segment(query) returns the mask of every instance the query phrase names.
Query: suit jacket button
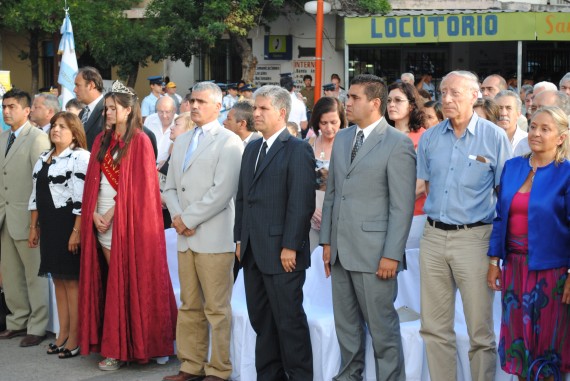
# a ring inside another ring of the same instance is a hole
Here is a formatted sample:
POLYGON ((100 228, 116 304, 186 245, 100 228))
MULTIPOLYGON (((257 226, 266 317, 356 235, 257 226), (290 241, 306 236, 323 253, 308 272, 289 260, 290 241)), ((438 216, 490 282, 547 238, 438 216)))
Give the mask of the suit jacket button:
POLYGON ((185 190, 184 186, 182 189, 183 193, 185 190))
POLYGON ((346 175, 348 176, 345 178, 350 179, 350 175, 346 175))
POLYGON ((342 196, 342 200, 345 200, 345 196, 342 196))

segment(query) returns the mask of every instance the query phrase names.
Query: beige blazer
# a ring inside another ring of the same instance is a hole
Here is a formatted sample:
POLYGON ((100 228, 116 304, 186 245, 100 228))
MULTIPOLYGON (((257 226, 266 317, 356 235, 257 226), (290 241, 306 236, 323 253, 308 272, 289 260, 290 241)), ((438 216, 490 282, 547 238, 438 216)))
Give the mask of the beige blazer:
POLYGON ((3 131, 0 135, 0 229, 6 223, 9 233, 13 240, 27 240, 29 235, 30 215, 28 204, 32 189, 32 174, 33 168, 38 159, 40 154, 50 148, 49 138, 46 133, 26 122, 7 155, 5 154, 11 130, 3 131))
POLYGON ((190 250, 200 253, 221 253, 234 251, 233 228, 235 212, 234 198, 237 192, 243 145, 239 137, 216 122, 216 126, 206 133, 190 159, 188 168, 183 172, 185 156, 192 139, 194 129, 178 137, 175 141, 170 160, 164 193, 164 197, 171 216, 181 215, 182 219, 187 227, 196 229, 196 233, 189 238, 178 234, 178 251, 190 250))

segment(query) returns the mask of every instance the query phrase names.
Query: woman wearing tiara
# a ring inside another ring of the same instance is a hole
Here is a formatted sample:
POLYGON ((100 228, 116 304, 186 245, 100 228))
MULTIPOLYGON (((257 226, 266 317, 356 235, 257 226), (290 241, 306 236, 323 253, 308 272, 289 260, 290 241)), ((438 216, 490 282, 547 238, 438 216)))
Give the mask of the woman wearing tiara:
POLYGON ((99 352, 106 358, 98 364, 101 370, 117 370, 126 361, 145 363, 151 358, 171 355, 174 351, 173 344, 175 333, 177 310, 167 264, 160 195, 153 151, 150 141, 142 130, 141 112, 137 97, 133 91, 117 81, 113 84, 111 92, 106 94, 104 118, 106 129, 95 139, 85 181, 81 227, 82 257, 81 261, 79 302, 80 340, 81 353, 99 352))

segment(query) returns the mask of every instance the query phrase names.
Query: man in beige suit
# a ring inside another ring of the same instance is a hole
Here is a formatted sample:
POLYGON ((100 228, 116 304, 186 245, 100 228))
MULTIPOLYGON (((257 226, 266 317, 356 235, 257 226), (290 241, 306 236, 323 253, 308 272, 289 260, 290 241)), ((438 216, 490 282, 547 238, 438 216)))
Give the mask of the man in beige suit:
POLYGON ((221 89, 213 83, 202 82, 194 86, 191 97, 191 117, 196 125, 194 129, 178 137, 175 142, 170 160, 164 194, 173 221, 172 225, 178 233, 178 256, 181 302, 177 324, 177 353, 182 367, 177 375, 164 377, 164 381, 219 381, 228 379, 233 371, 230 360, 231 312, 230 300, 233 283, 233 272, 235 245, 233 240, 234 198, 237 191, 243 145, 239 137, 221 126, 217 119, 222 100, 221 89), (208 350, 210 345, 208 324, 211 332, 211 354, 208 362, 208 350))
POLYGON ((30 213, 27 207, 32 190, 32 170, 41 152, 50 148, 48 136, 41 130, 33 127, 28 120, 31 102, 30 95, 18 89, 12 89, 4 95, 2 105, 4 121, 12 128, 0 134, 0 240, 1 246, 0 263, 7 305, 13 314, 7 315, 7 329, 0 333, 0 339, 9 339, 19 336, 25 336, 20 343, 21 347, 34 346, 44 341, 48 318, 48 283, 46 278, 38 277, 40 254, 38 248, 33 249, 28 247, 29 229, 39 229, 39 226, 30 226, 30 213))

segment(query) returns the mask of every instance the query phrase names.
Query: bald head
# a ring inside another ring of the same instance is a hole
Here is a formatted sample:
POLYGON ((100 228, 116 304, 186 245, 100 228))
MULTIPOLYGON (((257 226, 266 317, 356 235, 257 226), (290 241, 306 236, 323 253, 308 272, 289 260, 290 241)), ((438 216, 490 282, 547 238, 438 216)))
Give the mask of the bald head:
POLYGON ((493 99, 500 91, 507 90, 507 83, 503 77, 497 74, 493 74, 485 78, 481 86, 481 92, 484 98, 493 99))
POLYGON ((174 100, 169 96, 163 96, 157 101, 156 106, 156 110, 160 120, 163 128, 169 128, 173 122, 175 116, 175 112, 176 108, 174 100))

